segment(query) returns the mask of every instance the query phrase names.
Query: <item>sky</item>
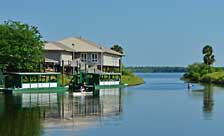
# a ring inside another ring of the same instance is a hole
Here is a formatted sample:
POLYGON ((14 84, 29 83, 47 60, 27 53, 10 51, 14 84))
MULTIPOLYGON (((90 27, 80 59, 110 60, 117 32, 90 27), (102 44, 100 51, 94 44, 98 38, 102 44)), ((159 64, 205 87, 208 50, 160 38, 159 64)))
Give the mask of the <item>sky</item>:
POLYGON ((60 40, 67 37, 77 37, 81 36, 104 46, 109 47, 115 44, 121 45, 125 51, 125 56, 123 61, 126 66, 184 66, 196 62, 202 62, 203 55, 201 49, 208 44, 213 46, 216 59, 215 66, 224 66, 224 19, 223 15, 224 11, 224 0, 0 0, 0 22, 2 23, 6 20, 11 20, 20 21, 31 25, 38 26, 39 30, 42 35, 44 40, 51 41, 60 40))

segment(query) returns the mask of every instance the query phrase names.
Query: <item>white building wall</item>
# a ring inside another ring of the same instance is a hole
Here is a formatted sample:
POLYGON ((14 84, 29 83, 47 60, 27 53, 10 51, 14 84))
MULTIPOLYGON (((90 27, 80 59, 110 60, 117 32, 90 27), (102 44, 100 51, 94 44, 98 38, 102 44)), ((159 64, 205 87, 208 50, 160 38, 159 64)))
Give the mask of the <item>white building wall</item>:
POLYGON ((64 60, 64 65, 68 65, 72 60, 72 53, 68 52, 61 52, 61 61, 64 60))
MULTIPOLYGON (((97 55, 97 62, 95 62, 93 63, 91 59, 91 57, 92 53, 89 52, 85 53, 76 53, 75 56, 76 58, 80 58, 81 61, 81 54, 86 54, 87 55, 87 59, 86 64, 89 65, 101 65, 101 53, 96 53, 97 55)), ((94 52, 93 51, 93 53, 94 53, 94 52)))
POLYGON ((107 54, 104 54, 103 57, 103 65, 106 66, 114 66, 119 67, 119 65, 120 57, 107 54))

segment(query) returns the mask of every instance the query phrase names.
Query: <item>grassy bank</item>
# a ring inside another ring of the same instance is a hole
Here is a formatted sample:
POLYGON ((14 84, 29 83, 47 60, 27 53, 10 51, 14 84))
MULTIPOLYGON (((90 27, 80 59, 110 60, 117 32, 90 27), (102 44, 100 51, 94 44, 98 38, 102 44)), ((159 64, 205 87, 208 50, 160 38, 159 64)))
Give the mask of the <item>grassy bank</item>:
POLYGON ((133 86, 137 85, 144 84, 144 80, 140 77, 133 74, 129 75, 123 75, 122 78, 122 83, 125 83, 129 85, 127 86, 133 86))
POLYGON ((184 80, 188 82, 203 83, 210 83, 218 85, 224 85, 224 73, 223 69, 219 68, 211 67, 206 66, 205 64, 196 63, 188 66, 188 70, 184 75, 182 78, 182 80, 184 80))
POLYGON ((133 86, 137 85, 144 84, 144 82, 143 78, 140 77, 136 75, 132 72, 131 71, 124 68, 123 68, 122 72, 122 76, 121 81, 123 83, 128 84, 128 86, 133 86))

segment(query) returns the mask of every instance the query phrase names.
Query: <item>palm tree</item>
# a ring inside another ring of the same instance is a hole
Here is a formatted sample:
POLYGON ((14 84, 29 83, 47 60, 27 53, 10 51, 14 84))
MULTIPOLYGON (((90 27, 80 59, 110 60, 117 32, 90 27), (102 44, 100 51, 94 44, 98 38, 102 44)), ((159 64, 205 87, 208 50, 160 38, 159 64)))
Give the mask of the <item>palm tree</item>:
POLYGON ((214 64, 215 60, 215 56, 213 54, 213 50, 212 46, 208 45, 204 46, 204 47, 202 51, 203 55, 204 53, 204 59, 203 57, 204 63, 205 64, 209 67, 209 71, 211 69, 211 65, 214 64))
POLYGON ((123 48, 120 46, 118 45, 114 45, 110 48, 113 50, 122 54, 124 53, 123 48))

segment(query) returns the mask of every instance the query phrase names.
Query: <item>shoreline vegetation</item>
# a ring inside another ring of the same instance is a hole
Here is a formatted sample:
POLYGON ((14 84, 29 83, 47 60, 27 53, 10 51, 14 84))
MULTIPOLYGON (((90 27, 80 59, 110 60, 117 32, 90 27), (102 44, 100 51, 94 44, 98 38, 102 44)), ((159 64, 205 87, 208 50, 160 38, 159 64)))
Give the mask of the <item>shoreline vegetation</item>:
POLYGON ((188 70, 183 76, 181 79, 187 82, 198 83, 203 83, 219 85, 224 85, 224 72, 223 68, 215 67, 208 67, 206 64, 202 63, 195 63, 193 64, 188 66, 188 70))
POLYGON ((128 84, 128 86, 135 86, 140 85, 145 83, 145 81, 143 80, 144 79, 134 74, 133 72, 126 68, 122 67, 122 73, 121 82, 125 84, 128 84))
POLYGON ((213 54, 213 50, 212 46, 208 45, 206 45, 202 50, 202 54, 204 55, 203 60, 205 62, 201 63, 195 63, 188 66, 187 71, 183 76, 181 79, 187 82, 199 83, 206 84, 222 85, 223 87, 224 83, 224 69, 221 67, 213 67, 213 65, 215 61, 215 55, 213 54))
POLYGON ((130 67, 126 67, 126 69, 131 71, 135 73, 183 73, 187 72, 187 68, 185 67, 165 66, 134 66, 136 67, 131 66, 130 67))
POLYGON ((123 81, 121 82, 129 85, 127 86, 135 86, 140 85, 145 83, 145 81, 143 80, 144 79, 138 76, 133 73, 128 74, 130 75, 122 75, 121 81, 123 81))

